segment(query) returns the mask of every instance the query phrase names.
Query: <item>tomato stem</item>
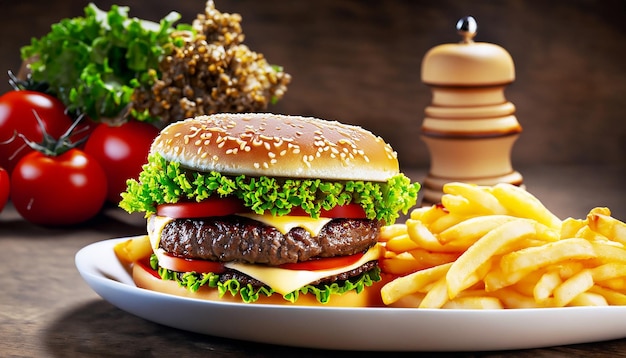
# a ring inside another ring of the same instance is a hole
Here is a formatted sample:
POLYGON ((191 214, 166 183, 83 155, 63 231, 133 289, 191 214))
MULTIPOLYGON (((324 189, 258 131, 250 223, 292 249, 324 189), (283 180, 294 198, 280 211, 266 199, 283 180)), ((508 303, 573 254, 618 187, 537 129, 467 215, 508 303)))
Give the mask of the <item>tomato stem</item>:
POLYGON ((16 91, 25 90, 29 90, 39 92, 50 95, 54 96, 54 94, 51 90, 49 85, 47 82, 39 81, 34 81, 32 78, 31 73, 26 74, 26 79, 21 79, 16 76, 10 69, 8 72, 9 81, 9 85, 16 91))
POLYGON ((16 133, 18 137, 22 138, 29 147, 47 156, 57 156, 77 147, 86 141, 88 137, 87 136, 73 143, 70 137, 73 135, 84 131, 86 129, 82 129, 74 133, 76 126, 80 123, 84 116, 81 114, 63 134, 58 139, 51 136, 46 130, 42 120, 36 111, 33 109, 33 113, 41 129, 43 136, 42 143, 37 143, 27 138, 22 133, 16 133))

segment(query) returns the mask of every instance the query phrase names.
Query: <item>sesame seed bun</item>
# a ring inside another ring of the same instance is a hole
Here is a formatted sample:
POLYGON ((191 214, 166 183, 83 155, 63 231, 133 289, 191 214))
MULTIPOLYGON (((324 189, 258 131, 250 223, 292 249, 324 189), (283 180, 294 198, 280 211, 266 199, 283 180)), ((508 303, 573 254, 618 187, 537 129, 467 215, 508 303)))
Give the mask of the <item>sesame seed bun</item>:
POLYGON ((346 180, 385 181, 400 172, 396 153, 383 139, 360 127, 315 118, 263 113, 223 113, 207 116, 201 116, 173 123, 163 129, 152 145, 150 153, 158 153, 168 161, 177 162, 185 167, 203 172, 216 171, 224 174, 239 175, 346 180))

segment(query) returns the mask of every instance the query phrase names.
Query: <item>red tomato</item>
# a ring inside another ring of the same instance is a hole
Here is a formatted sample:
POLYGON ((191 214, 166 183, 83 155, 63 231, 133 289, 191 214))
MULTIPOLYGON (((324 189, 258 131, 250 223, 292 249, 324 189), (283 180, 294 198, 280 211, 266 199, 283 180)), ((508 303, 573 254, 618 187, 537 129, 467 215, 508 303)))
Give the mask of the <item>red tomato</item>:
MULTIPOLYGON (((363 208, 358 204, 346 204, 348 205, 336 206, 329 210, 322 210, 319 217, 332 218, 345 218, 362 219, 366 218, 366 214, 363 208)), ((291 210, 290 215, 299 216, 309 216, 301 207, 296 207, 291 210)))
POLYGON ((17 164, 11 174, 11 199, 16 209, 24 219, 37 224, 57 226, 81 223, 95 216, 104 205, 107 185, 104 171, 95 159, 78 149, 71 149, 59 156, 47 156, 39 152, 32 152, 21 159, 17 164))
POLYGON ((244 206, 242 201, 234 197, 216 198, 211 197, 200 202, 181 202, 170 204, 162 204, 157 206, 157 215, 175 218, 196 218, 216 216, 225 216, 237 213, 249 212, 249 210, 244 206))
POLYGON ((150 264, 150 258, 148 257, 149 258, 144 258, 137 261, 134 264, 138 265, 147 272, 151 274, 154 278, 161 279, 161 277, 156 270, 152 269, 151 265, 150 264))
POLYGON ((0 212, 2 211, 8 200, 10 188, 10 179, 8 174, 7 171, 0 167, 0 212))
POLYGON ((362 253, 352 255, 326 258, 320 258, 314 259, 307 261, 302 262, 292 263, 283 264, 278 267, 292 270, 305 270, 310 271, 332 269, 343 267, 356 263, 364 254, 362 253))
POLYGON ((207 273, 212 272, 218 274, 224 272, 224 267, 222 263, 212 261, 197 259, 189 259, 176 257, 166 253, 159 256, 159 266, 177 272, 186 272, 207 273))
MULTIPOLYGON (((39 92, 24 90, 8 91, 0 97, 0 142, 7 142, 18 132, 31 141, 40 143, 43 138, 42 129, 33 112, 34 109, 41 120, 46 132, 55 138, 60 137, 72 124, 72 119, 65 114, 65 107, 61 101, 49 95, 39 92)), ((22 138, 17 137, 8 143, 0 144, 0 166, 5 168, 10 173, 21 158, 34 150, 27 146, 22 138)))
POLYGON ((160 131, 151 124, 135 121, 130 121, 118 126, 111 126, 107 124, 99 124, 90 135, 85 146, 85 152, 96 158, 106 172, 108 184, 107 195, 107 201, 118 203, 121 199, 120 194, 126 190, 126 179, 137 179, 142 169, 143 164, 147 163, 147 158, 151 143, 160 131))

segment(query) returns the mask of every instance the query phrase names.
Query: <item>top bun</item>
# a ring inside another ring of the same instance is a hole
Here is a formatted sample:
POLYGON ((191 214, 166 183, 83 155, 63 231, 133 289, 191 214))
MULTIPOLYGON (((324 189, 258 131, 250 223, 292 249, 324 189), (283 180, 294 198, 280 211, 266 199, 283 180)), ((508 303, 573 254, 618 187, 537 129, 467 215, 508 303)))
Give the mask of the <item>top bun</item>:
POLYGON ((279 177, 348 180, 385 181, 400 172, 397 156, 393 149, 379 137, 360 127, 315 118, 263 113, 224 113, 207 116, 201 116, 173 123, 164 128, 151 145, 151 153, 158 153, 168 161, 179 162, 182 166, 199 171, 216 171, 224 174, 279 177))

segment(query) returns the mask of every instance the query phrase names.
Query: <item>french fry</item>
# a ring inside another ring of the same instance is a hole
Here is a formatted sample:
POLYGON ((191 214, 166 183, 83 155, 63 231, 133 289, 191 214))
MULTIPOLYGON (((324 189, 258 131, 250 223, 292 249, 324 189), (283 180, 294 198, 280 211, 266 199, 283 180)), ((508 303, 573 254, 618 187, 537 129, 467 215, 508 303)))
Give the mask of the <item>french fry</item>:
POLYGON ((391 238, 387 241, 386 246, 387 249, 398 253, 407 251, 419 248, 419 244, 414 241, 408 234, 403 234, 391 238))
POLYGON ((565 281, 554 289, 554 304, 559 307, 567 306, 574 298, 590 289, 594 285, 593 278, 590 270, 585 269, 565 281))
POLYGON ((534 300, 532 296, 524 295, 511 288, 504 288, 490 293, 491 296, 496 297, 500 300, 504 308, 514 309, 525 308, 534 308, 545 307, 542 304, 534 300))
POLYGON ((514 217, 506 215, 484 215, 470 218, 459 223, 440 232, 437 239, 443 244, 444 244, 454 241, 464 241, 463 245, 468 247, 488 232, 507 222, 514 220, 514 217))
POLYGON ((441 201, 444 207, 451 213, 461 216, 473 216, 478 214, 482 214, 482 210, 471 202, 466 198, 460 195, 446 194, 441 196, 441 201))
POLYGON ((563 279, 567 279, 573 276, 580 271, 585 268, 582 260, 578 260, 574 261, 570 260, 569 261, 558 263, 560 264, 553 266, 558 272, 562 280, 563 279))
MULTIPOLYGON (((583 238, 589 241, 596 241, 605 242, 609 241, 609 239, 603 235, 591 229, 589 226, 586 225, 582 227, 571 237, 582 238, 583 238)), ((616 242, 616 244, 620 244, 618 243, 616 242)))
POLYGON ((517 186, 505 183, 500 183, 493 186, 490 190, 493 195, 512 215, 535 220, 549 227, 560 230, 561 226, 561 220, 546 208, 541 201, 524 189, 517 186))
MULTIPOLYGON (((438 218, 429 224, 426 225, 429 230, 434 234, 438 234, 451 227, 464 221, 469 218, 466 216, 451 213, 446 215, 445 215, 438 218)), ((425 224, 427 223, 421 221, 425 224)))
POLYGON ((583 292, 570 301, 569 306, 607 306, 608 302, 605 297, 600 294, 589 292, 583 292))
POLYGON ((626 249, 605 244, 597 242, 591 242, 593 249, 597 256, 597 260, 601 263, 606 263, 615 262, 622 263, 626 264, 626 249))
POLYGON ((550 271, 543 274, 536 284, 533 291, 533 295, 534 299, 538 302, 546 302, 552 295, 555 289, 563 282, 560 276, 558 271, 550 271))
POLYGON ((601 208, 590 212, 587 217, 588 224, 590 229, 602 235, 620 243, 626 245, 626 223, 620 221, 608 215, 602 213, 601 208))
POLYGON ((488 292, 494 292, 502 289, 507 288, 515 284, 524 278, 526 274, 525 272, 513 272, 505 273, 500 267, 500 265, 494 265, 493 269, 485 275, 484 279, 485 289, 488 292))
POLYGON ((518 219, 506 223, 491 231, 480 239, 466 250, 452 265, 446 276, 448 283, 448 290, 450 297, 454 297, 461 291, 466 288, 465 284, 469 276, 473 273, 485 262, 499 252, 503 250, 509 245, 528 237, 536 232, 534 224, 528 220, 518 219))
POLYGON ((406 226, 407 225, 397 223, 395 224, 387 225, 382 227, 380 232, 379 241, 385 242, 397 236, 399 236, 407 233, 406 226))
POLYGON ((444 196, 446 194, 460 195, 465 198, 475 206, 475 214, 508 214, 507 210, 493 194, 489 192, 486 187, 470 184, 458 182, 454 182, 450 183, 446 183, 443 187, 444 196))
POLYGON ((586 226, 586 220, 576 219, 570 217, 563 220, 562 222, 560 236, 564 238, 576 237, 576 233, 581 229, 586 226))
POLYGON ((626 292, 626 278, 622 277, 618 278, 615 278, 602 281, 597 281, 596 284, 600 286, 604 287, 617 291, 622 292, 626 292))
POLYGON ((626 278, 626 264, 622 263, 612 262, 606 264, 595 267, 591 270, 591 272, 594 282, 599 282, 613 279, 618 278, 626 278))
POLYGON ((589 289, 589 292, 599 294, 604 297, 609 305, 626 305, 626 294, 613 290, 595 285, 589 289))
POLYGON ((424 297, 420 303, 419 308, 440 308, 444 306, 449 300, 447 284, 445 276, 443 276, 433 284, 424 297))
POLYGON ((444 304, 441 308, 448 309, 502 309, 504 308, 501 301, 498 298, 490 296, 468 296, 466 297, 459 297, 449 301, 444 304))
POLYGON ((433 252, 418 248, 419 249, 410 250, 409 252, 416 262, 418 262, 423 268, 427 268, 441 265, 455 261, 461 254, 461 252, 433 252))
POLYGON ((428 225, 429 224, 435 221, 441 217, 448 215, 448 213, 442 206, 438 205, 431 205, 433 206, 423 207, 417 208, 412 210, 410 214, 410 218, 414 220, 419 220, 428 225))
POLYGON ((535 247, 530 247, 506 254, 502 257, 501 264, 502 272, 507 273, 519 272, 524 273, 532 272, 537 269, 568 260, 577 259, 588 259, 596 257, 593 246, 588 240, 577 238, 572 238, 548 243, 546 245, 535 247))
POLYGON ((126 264, 130 264, 151 255, 153 251, 150 243, 148 235, 140 235, 121 242, 114 246, 114 252, 120 261, 126 264))
POLYGON ((424 265, 415 259, 413 255, 409 252, 402 252, 402 253, 388 257, 385 257, 379 260, 379 266, 384 272, 396 275, 406 275, 429 267, 424 265))
POLYGON ((407 295, 408 295, 418 292, 430 283, 432 283, 445 276, 445 273, 449 270, 451 263, 446 264, 415 272, 409 275, 397 278, 387 283, 382 287, 381 292, 382 299, 384 304, 388 305, 407 295))
POLYGON ((417 246, 430 251, 443 252, 458 252, 467 249, 467 246, 463 245, 458 245, 454 242, 444 245, 440 243, 438 239, 421 221, 417 220, 407 219, 406 221, 408 236, 414 241, 417 246))

